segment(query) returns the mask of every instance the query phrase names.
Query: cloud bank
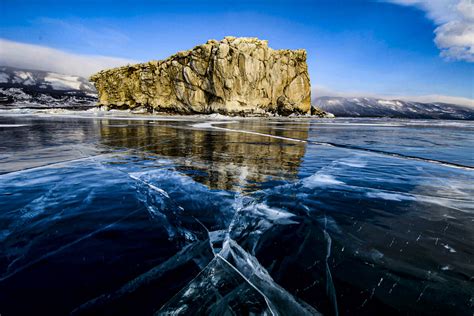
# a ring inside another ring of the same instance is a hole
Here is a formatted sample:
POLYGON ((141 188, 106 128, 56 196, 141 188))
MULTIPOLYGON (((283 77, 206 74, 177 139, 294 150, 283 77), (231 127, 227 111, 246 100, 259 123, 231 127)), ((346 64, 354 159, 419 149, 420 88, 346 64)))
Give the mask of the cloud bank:
POLYGON ((119 58, 100 56, 74 54, 43 46, 20 43, 3 39, 0 39, 0 65, 29 69, 49 71, 65 74, 76 75, 84 77, 88 77, 92 74, 102 69, 137 63, 137 61, 119 58))
POLYGON ((474 62, 474 0, 385 0, 388 2, 402 5, 418 7, 426 12, 427 17, 431 19, 438 27, 434 30, 435 36, 434 42, 440 50, 440 55, 448 60, 458 60, 470 62, 474 62))
POLYGON ((429 95, 411 95, 396 95, 380 94, 368 92, 364 92, 350 91, 346 92, 336 91, 324 86, 316 85, 312 85, 312 98, 315 98, 324 96, 339 97, 352 98, 363 97, 380 99, 391 100, 397 100, 417 102, 426 103, 446 103, 466 106, 474 108, 474 99, 462 97, 450 96, 433 94, 429 95))

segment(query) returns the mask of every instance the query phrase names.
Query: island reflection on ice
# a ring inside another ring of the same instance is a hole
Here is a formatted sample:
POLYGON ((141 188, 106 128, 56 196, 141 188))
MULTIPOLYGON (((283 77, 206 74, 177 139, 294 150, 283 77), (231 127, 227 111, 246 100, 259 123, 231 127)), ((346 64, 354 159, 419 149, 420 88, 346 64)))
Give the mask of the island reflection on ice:
MULTIPOLYGON (((208 129, 195 128, 187 122, 178 125, 176 122, 133 125, 131 124, 124 128, 108 120, 100 121, 100 129, 101 141, 104 145, 116 148, 126 148, 145 151, 151 154, 157 155, 179 161, 179 170, 186 174, 189 168, 189 175, 195 180, 208 186, 212 189, 233 190, 243 190, 247 187, 251 188, 271 177, 275 180, 289 179, 295 179, 305 152, 305 142, 283 142, 279 139, 271 137, 262 138, 262 136, 235 132, 224 133, 208 129)), ((306 140, 308 136, 309 123, 303 123, 297 128, 288 130, 280 129, 273 129, 270 135, 296 139, 306 140)), ((246 123, 246 128, 263 133, 268 132, 258 120, 252 120, 246 123)), ((218 126, 234 126, 232 122, 218 126)))
POLYGON ((0 189, 0 238, 4 246, 0 254, 0 303, 5 314, 26 314, 46 311, 51 315, 78 314, 227 314, 309 314, 342 315, 415 313, 424 315, 441 314, 470 315, 473 307, 473 187, 472 123, 431 121, 340 120, 328 121, 303 119, 283 120, 250 119, 212 123, 207 118, 146 119, 71 117, 47 117, 2 115, 0 119, 0 134, 3 144, 0 189))

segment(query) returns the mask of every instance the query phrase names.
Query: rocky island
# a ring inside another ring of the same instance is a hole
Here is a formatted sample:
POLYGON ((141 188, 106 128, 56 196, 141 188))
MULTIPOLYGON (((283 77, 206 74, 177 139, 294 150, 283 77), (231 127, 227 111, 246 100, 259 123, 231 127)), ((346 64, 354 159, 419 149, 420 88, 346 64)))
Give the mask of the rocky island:
POLYGON ((109 108, 126 109, 144 108, 151 112, 163 112, 179 114, 198 114, 219 113, 229 115, 254 115, 274 113, 279 115, 302 114, 311 114, 311 91, 305 50, 275 50, 269 47, 267 41, 254 38, 225 37, 222 41, 211 40, 190 50, 179 52, 164 60, 154 61, 105 70, 93 75, 90 79, 96 86, 99 96, 99 105, 109 108))

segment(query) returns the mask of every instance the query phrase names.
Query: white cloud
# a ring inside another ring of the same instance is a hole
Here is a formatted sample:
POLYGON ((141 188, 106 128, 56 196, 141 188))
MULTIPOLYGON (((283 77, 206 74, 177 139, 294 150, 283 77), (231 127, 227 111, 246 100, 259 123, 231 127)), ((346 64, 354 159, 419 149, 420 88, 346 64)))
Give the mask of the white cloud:
POLYGON ((42 70, 87 77, 96 72, 102 69, 137 63, 137 61, 119 58, 103 56, 85 55, 74 54, 43 46, 22 43, 0 39, 0 65, 29 69, 42 70))
POLYGON ((470 107, 474 107, 474 99, 453 96, 439 95, 434 94, 430 95, 397 95, 379 94, 367 92, 354 91, 350 91, 346 92, 336 91, 324 86, 316 85, 312 85, 312 97, 315 98, 324 96, 341 97, 351 98, 354 97, 364 97, 381 99, 392 100, 397 100, 418 102, 427 103, 437 102, 461 105, 470 107))
POLYGON ((428 17, 438 26, 434 31, 435 35, 434 42, 441 51, 441 56, 449 60, 461 60, 470 62, 474 62, 474 0, 385 0, 389 2, 402 5, 415 6, 425 11, 428 17))

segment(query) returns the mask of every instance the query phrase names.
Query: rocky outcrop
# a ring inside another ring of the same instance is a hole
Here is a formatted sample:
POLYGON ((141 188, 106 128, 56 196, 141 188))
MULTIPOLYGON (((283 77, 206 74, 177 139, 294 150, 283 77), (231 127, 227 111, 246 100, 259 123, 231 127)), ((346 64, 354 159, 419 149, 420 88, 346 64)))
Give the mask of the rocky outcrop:
POLYGON ((311 92, 305 50, 274 50, 268 47, 267 41, 250 38, 227 37, 220 41, 211 40, 190 50, 178 53, 164 60, 126 66, 102 71, 92 76, 90 80, 94 82, 99 94, 99 105, 107 106, 111 108, 122 108, 133 109, 139 107, 145 107, 155 112, 165 112, 185 114, 202 113, 217 113, 237 115, 275 113, 286 115, 294 113, 303 114, 310 114, 311 92))
POLYGON ((311 115, 316 117, 323 118, 335 118, 335 116, 334 114, 323 110, 313 105, 311 109, 311 115))

